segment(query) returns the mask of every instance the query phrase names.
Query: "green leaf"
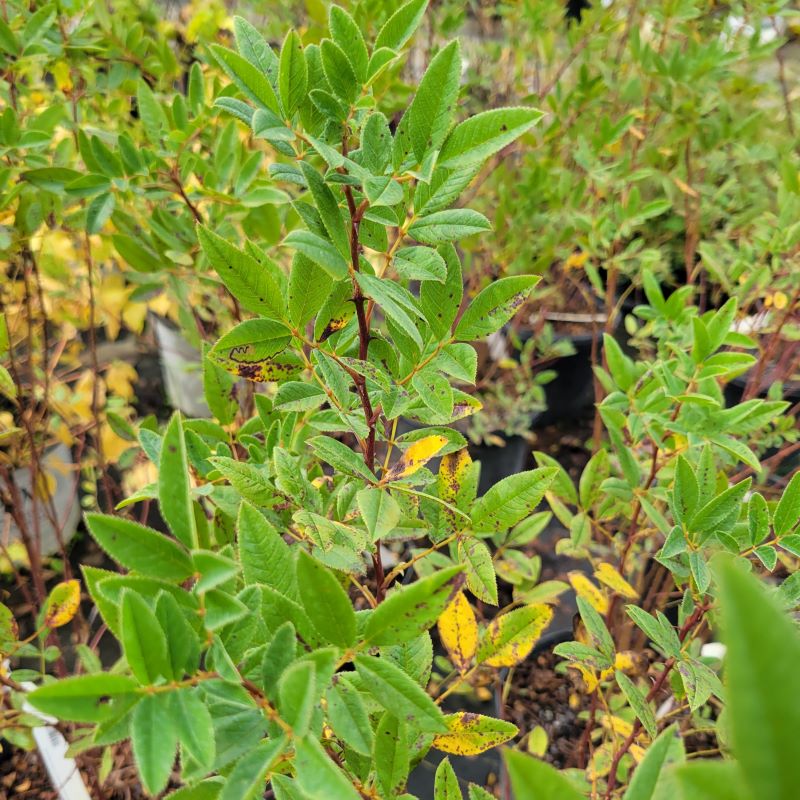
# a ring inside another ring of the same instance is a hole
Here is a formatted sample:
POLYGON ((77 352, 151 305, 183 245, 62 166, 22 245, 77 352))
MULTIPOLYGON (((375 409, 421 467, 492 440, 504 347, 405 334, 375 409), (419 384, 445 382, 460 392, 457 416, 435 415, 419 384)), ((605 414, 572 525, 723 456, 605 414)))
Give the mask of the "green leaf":
POLYGON ((349 258, 350 244, 338 202, 332 190, 323 180, 319 172, 306 162, 301 161, 300 165, 309 190, 324 226, 331 240, 345 259, 349 258))
POLYGON ((235 247, 205 226, 197 225, 197 234, 199 242, 207 258, 227 288, 245 309, 254 313, 280 319, 285 315, 285 309, 281 291, 268 270, 251 256, 235 247))
POLYGON ((281 736, 260 742, 250 749, 236 763, 233 769, 226 778, 219 800, 255 800, 263 795, 266 776, 286 747, 286 738, 281 736))
POLYGON ((351 647, 355 643, 356 629, 356 618, 348 596, 332 572, 318 562, 304 551, 299 551, 297 563, 297 579, 299 592, 306 612, 315 628, 324 639, 332 644, 345 648, 351 647))
POLYGON ((514 794, 517 800, 583 800, 583 796, 568 779, 549 764, 515 750, 506 750, 503 754, 514 794))
POLYGON ((251 319, 240 323, 223 335, 214 345, 209 354, 213 357, 234 358, 239 362, 254 363, 269 359, 284 351, 291 340, 291 333, 282 323, 269 319, 251 319))
POLYGON ((320 45, 321 62, 325 76, 335 96, 342 100, 346 107, 353 105, 357 99, 360 88, 358 79, 348 57, 343 49, 331 39, 323 39, 320 45))
POLYGON ((295 741, 295 759, 294 763, 296 780, 305 797, 329 800, 360 800, 360 796, 347 777, 328 755, 316 737, 307 736, 295 741))
POLYGON ((291 118, 296 110, 304 101, 308 84, 308 69, 301 40, 296 31, 293 29, 287 32, 282 45, 280 55, 278 81, 280 95, 286 117, 291 118))
POLYGON ((207 460, 219 471, 242 496, 246 500, 256 505, 269 507, 273 505, 276 499, 276 491, 265 475, 263 466, 253 464, 225 457, 212 457, 207 460))
POLYGON ((362 457, 341 442, 328 436, 315 436, 307 441, 319 458, 332 466, 338 471, 363 478, 367 481, 377 483, 377 478, 365 464, 362 457))
POLYGON ((169 679, 172 673, 172 667, 168 653, 166 638, 155 614, 141 596, 130 590, 124 590, 122 595, 121 608, 122 643, 125 657, 132 672, 139 682, 144 685, 154 685, 161 677, 169 679))
POLYGON ((530 275, 503 278, 493 282, 483 289, 469 305, 460 320, 455 331, 455 338, 464 341, 468 341, 481 338, 498 330, 511 319, 528 298, 533 288, 539 281, 539 276, 530 275))
MULTIPOLYGON (((649 734, 655 739, 647 750, 645 756, 634 772, 629 785, 622 800, 653 800, 656 796, 657 788, 660 776, 669 759, 670 751, 676 741, 676 730, 675 726, 668 727, 659 737, 655 738, 655 719, 653 718, 653 732, 649 734)), ((623 674, 618 672, 617 676, 619 682, 619 676, 623 674)))
POLYGON ((86 215, 86 232, 91 235, 99 233, 114 211, 115 205, 115 196, 109 192, 96 197, 92 200, 87 208, 86 215))
POLYGON ((385 537, 394 532, 397 527, 401 517, 401 510, 398 504, 387 490, 376 488, 368 488, 359 491, 356 497, 363 521, 372 541, 376 541, 385 537))
POLYGON ((296 597, 296 583, 294 575, 294 564, 290 547, 265 517, 253 506, 247 502, 243 502, 240 507, 237 525, 238 539, 238 552, 246 585, 259 584, 272 587, 281 594, 292 598, 296 597))
POLYGON ((426 247, 409 247, 398 250, 394 255, 393 266, 400 277, 410 280, 420 280, 424 281, 433 280, 443 284, 447 276, 447 267, 444 259, 436 250, 426 247))
POLYGON ((436 770, 434 782, 434 793, 433 800, 462 800, 462 795, 457 776, 450 762, 449 757, 445 757, 439 764, 436 770))
POLYGON ((395 140, 395 149, 400 148, 402 156, 394 160, 397 165, 401 164, 406 153, 413 152, 418 163, 422 162, 426 153, 440 148, 450 128, 459 91, 462 66, 459 42, 454 40, 440 50, 432 60, 421 81, 410 107, 405 114, 398 128, 395 140))
POLYGON ((742 776, 739 764, 734 761, 697 759, 677 770, 678 779, 683 791, 682 797, 688 800, 755 800, 749 792, 742 776))
POLYGON ((688 524, 690 530, 708 536, 712 534, 731 520, 737 519, 742 500, 750 488, 752 478, 747 478, 722 492, 694 514, 688 524))
POLYGON ((608 451, 600 450, 592 456, 582 472, 579 483, 579 496, 581 508, 588 511, 600 497, 602 484, 610 474, 610 467, 608 451))
POLYGON ((223 70, 245 96, 259 107, 269 110, 280 116, 279 104, 273 88, 266 76, 239 54, 220 45, 212 44, 210 48, 217 62, 223 70))
POLYGON ((278 389, 273 400, 273 409, 284 411, 305 411, 317 408, 328 400, 325 390, 317 384, 299 381, 290 381, 281 385, 278 389))
POLYGON ((348 276, 348 263, 342 255, 332 243, 311 231, 299 229, 290 232, 283 241, 283 245, 294 249, 302 254, 328 273, 333 279, 342 279, 348 276))
POLYGON ((385 23, 377 35, 373 49, 374 53, 383 48, 387 48, 397 51, 410 39, 423 17, 428 4, 428 0, 411 0, 399 8, 385 23))
POLYGON ((397 666, 387 659, 364 655, 355 658, 356 669, 363 680, 364 686, 385 709, 396 714, 400 712, 404 721, 413 729, 436 733, 442 733, 447 731, 442 712, 425 691, 397 666))
POLYGON ((424 244, 437 245, 456 241, 469 236, 486 231, 491 230, 491 224, 485 216, 474 210, 462 208, 438 211, 418 219, 409 227, 408 232, 411 237, 424 244))
POLYGON ((794 475, 784 490, 773 517, 773 524, 776 537, 780 537, 790 532, 800 520, 800 470, 794 475))
POLYGON ((195 592, 205 592, 222 584, 237 575, 239 568, 238 563, 232 559, 214 551, 197 549, 191 553, 196 572, 200 575, 194 587, 195 592))
POLYGON ((463 283, 461 265, 457 251, 451 243, 437 248, 437 253, 442 256, 446 264, 447 272, 444 284, 431 281, 424 281, 420 288, 420 306, 433 333, 440 340, 449 335, 451 326, 457 315, 460 307, 463 291, 463 283))
POLYGON ((161 590, 157 596, 155 613, 159 626, 163 630, 167 645, 167 651, 166 656, 170 666, 171 677, 176 680, 181 680, 186 673, 193 674, 198 666, 200 655, 200 646, 197 635, 187 619, 178 602, 174 596, 165 591, 161 590))
POLYGON ((333 281, 329 273, 301 253, 296 253, 293 259, 288 288, 288 310, 291 321, 299 328, 303 328, 321 309, 325 301, 330 295, 333 281))
POLYGON ((177 582, 181 582, 190 576, 193 571, 192 561, 180 544, 151 529, 124 518, 95 513, 85 515, 87 527, 94 538, 104 551, 122 566, 153 578, 177 582))
POLYGON ((369 755, 372 751, 374 736, 367 711, 358 691, 341 675, 327 690, 327 716, 333 730, 347 745, 363 755, 369 755))
POLYGON ((196 525, 191 497, 188 461, 183 429, 180 414, 175 411, 165 431, 160 452, 158 490, 160 511, 170 530, 176 538, 189 548, 196 547, 198 542, 196 525))
POLYGON ((459 539, 458 548, 459 561, 466 566, 466 585, 476 598, 491 605, 498 605, 498 600, 496 576, 492 556, 486 543, 476 538, 459 539))
POLYGON ((152 144, 159 144, 162 129, 168 127, 165 114, 150 88, 144 80, 140 80, 137 89, 137 107, 140 118, 147 137, 152 144))
POLYGON ((91 723, 119 718, 126 709, 130 707, 142 696, 136 693, 137 685, 133 679, 125 675, 105 673, 98 673, 71 677, 43 685, 27 695, 27 699, 39 710, 63 720, 91 723))
POLYGON ((409 765, 409 749, 406 743, 406 733, 404 723, 391 712, 387 711, 383 714, 378 723, 374 739, 373 760, 376 770, 378 782, 387 798, 395 797, 402 789, 408 777, 409 765))
POLYGON ((154 694, 145 696, 134 709, 131 721, 131 741, 133 752, 143 786, 148 793, 157 794, 165 788, 174 765, 177 745, 177 733, 172 710, 172 699, 170 694, 154 694))
POLYGON ((158 271, 162 266, 158 256, 150 249, 135 239, 124 234, 114 234, 111 238, 117 252, 126 263, 135 270, 146 273, 158 271))
POLYGON ((796 756, 795 736, 800 726, 800 704, 794 700, 800 695, 800 672, 796 669, 800 659, 800 637, 795 625, 785 614, 775 600, 755 578, 746 574, 733 563, 720 564, 719 579, 723 640, 726 644, 727 712, 733 748, 741 765, 744 780, 753 797, 790 800, 796 796, 800 778, 800 760, 796 756))
POLYGON ((295 628, 291 621, 287 621, 280 625, 274 632, 272 639, 266 647, 261 664, 261 680, 268 697, 274 698, 277 692, 278 681, 284 670, 295 661, 297 644, 295 628))
POLYGON ((278 709, 281 716, 291 727, 295 735, 303 737, 308 730, 317 701, 316 690, 316 671, 314 663, 309 661, 299 661, 288 666, 282 673, 278 682, 278 709))
POLYGON ((463 584, 463 567, 453 566, 439 571, 406 587, 399 588, 390 594, 369 615, 364 630, 364 640, 373 645, 393 645, 416 639, 422 632, 433 626, 450 601, 463 584))
POLYGON ((699 488, 695 474, 691 466, 684 456, 680 455, 677 462, 672 496, 672 508, 676 523, 680 524, 690 519, 697 509, 699 498, 699 488))
POLYGON ((333 39, 347 56, 359 81, 363 83, 366 79, 369 60, 369 55, 364 38, 356 22, 348 12, 339 6, 334 5, 330 7, 329 18, 329 28, 333 39))
POLYGON ((238 51, 243 56, 255 67, 266 75, 273 87, 277 86, 277 80, 279 65, 278 59, 273 50, 254 26, 245 19, 239 16, 234 16, 233 20, 234 26, 234 34, 238 51))
POLYGON ((403 293, 405 290, 395 282, 362 273, 357 273, 357 280, 365 296, 375 301, 384 311, 387 317, 415 342, 420 349, 424 346, 416 323, 409 315, 409 311, 418 317, 422 314, 413 304, 413 297, 409 294, 410 302, 403 293))
POLYGON ((543 467, 509 476, 491 487, 476 503, 472 510, 471 516, 474 530, 484 532, 497 532, 509 529, 534 512, 555 478, 557 471, 550 467, 543 467))
POLYGON ((657 725, 654 713, 645 696, 637 686, 622 671, 616 671, 615 676, 618 684, 634 712, 644 727, 650 737, 653 739, 657 736, 657 725))
POLYGON ((447 138, 440 152, 438 162, 442 166, 465 166, 469 164, 482 162, 532 128, 542 116, 542 112, 531 108, 514 107, 494 109, 472 116, 455 127, 447 138))

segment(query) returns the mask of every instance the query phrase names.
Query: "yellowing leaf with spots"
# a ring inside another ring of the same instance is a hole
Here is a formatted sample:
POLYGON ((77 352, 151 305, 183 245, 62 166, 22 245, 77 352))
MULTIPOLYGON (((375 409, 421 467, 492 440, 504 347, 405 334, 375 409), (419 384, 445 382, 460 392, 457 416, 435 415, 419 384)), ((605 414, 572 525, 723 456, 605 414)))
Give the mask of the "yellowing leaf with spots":
POLYGON ((453 664, 461 675, 466 673, 477 651, 479 635, 478 624, 473 610, 463 592, 459 592, 438 619, 438 627, 441 641, 448 653, 453 664))
POLYGON ((291 354, 278 355, 274 358, 257 361, 239 361, 212 353, 209 357, 227 371, 236 376, 256 383, 275 382, 283 381, 298 373, 302 368, 301 361, 291 354))
POLYGON ((552 619, 553 613, 549 606, 542 604, 532 604, 511 611, 495 618, 489 625, 480 643, 477 656, 478 662, 497 667, 512 666, 518 663, 528 656, 536 642, 552 619))
MULTIPOLYGON (((458 501, 461 491, 473 462, 466 447, 461 450, 443 456, 438 474, 438 495, 440 499, 458 508, 458 501)), ((441 520, 448 533, 454 533, 464 528, 464 519, 444 506, 441 511, 441 520)))
POLYGON ((509 722, 469 712, 461 712, 444 717, 449 733, 436 735, 431 746, 441 751, 451 754, 469 756, 478 754, 504 743, 518 734, 518 727, 509 722))
POLYGON ((578 571, 573 571, 568 574, 569 581, 577 595, 587 600, 599 613, 603 614, 608 611, 609 603, 608 599, 602 591, 596 586, 582 573, 578 571))
POLYGON ((443 456, 438 475, 438 483, 439 495, 442 500, 452 503, 456 500, 472 462, 467 447, 455 452, 443 456))
POLYGON ((57 628, 70 622, 77 612, 80 601, 80 585, 78 580, 73 579, 56 585, 50 593, 47 600, 44 621, 45 625, 50 628, 57 628))
POLYGON ((593 573, 596 579, 616 593, 626 598, 634 600, 638 598, 638 594, 634 588, 626 581, 612 565, 606 562, 601 562, 593 573))
POLYGON ((401 457, 386 474, 381 482, 384 483, 405 478, 415 473, 437 454, 448 441, 447 437, 439 435, 431 435, 423 438, 413 443, 406 449, 401 457))

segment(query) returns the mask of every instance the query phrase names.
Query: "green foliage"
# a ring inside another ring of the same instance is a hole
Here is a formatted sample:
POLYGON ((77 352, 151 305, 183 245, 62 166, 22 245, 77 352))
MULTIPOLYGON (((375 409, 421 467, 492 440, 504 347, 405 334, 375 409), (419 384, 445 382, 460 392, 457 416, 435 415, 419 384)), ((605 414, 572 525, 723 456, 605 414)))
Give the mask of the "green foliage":
MULTIPOLYGON (((394 134, 388 125, 379 73, 400 63, 403 47, 423 18, 427 2, 411 2, 388 17, 371 49, 357 22, 342 8, 331 8, 328 35, 319 41, 290 29, 277 53, 250 23, 235 20, 235 50, 212 44, 213 60, 231 83, 215 81, 215 110, 206 107, 207 76, 193 67, 186 95, 169 105, 156 84, 136 82, 143 145, 140 151, 117 142, 118 158, 132 174, 123 188, 147 207, 151 177, 165 170, 195 226, 181 218, 167 229, 158 211, 141 231, 121 216, 113 244, 148 287, 156 271, 178 298, 183 323, 202 318, 189 286, 161 266, 160 240, 168 240, 173 263, 210 268, 202 283, 215 288, 213 342, 206 346, 203 376, 207 402, 222 423, 173 416, 161 433, 153 424, 139 430, 142 448, 159 472, 155 486, 124 504, 155 497, 167 528, 162 533, 121 516, 89 514, 88 531, 126 573, 85 572, 90 595, 121 645, 123 658, 113 671, 46 683, 32 695, 32 703, 65 719, 101 723, 87 735, 96 742, 129 738, 145 791, 162 792, 178 756, 186 796, 257 797, 269 782, 277 796, 356 798, 365 791, 387 798, 403 794, 409 771, 432 745, 480 752, 515 735, 516 726, 482 717, 477 725, 446 716, 427 689, 433 658, 429 631, 464 591, 495 604, 498 600, 492 554, 480 536, 510 529, 531 515, 548 487, 553 469, 533 470, 477 500, 474 490, 455 491, 432 472, 433 459, 467 460, 464 437, 446 426, 481 407, 466 393, 452 387, 450 378, 475 379, 474 341, 503 327, 528 296, 537 279, 520 276, 501 281, 467 304, 462 316, 462 269, 454 242, 492 228, 482 213, 455 205, 466 180, 441 191, 453 172, 471 176, 495 153, 532 128, 541 115, 532 109, 500 109, 459 122, 460 46, 452 41, 434 56, 394 134), (212 151, 217 182, 180 148, 195 137, 209 144, 214 130, 220 132, 212 151), (427 554, 388 568, 383 541, 411 554, 414 540, 438 542, 427 554), (397 436, 401 416, 422 423, 414 435, 397 436), (259 178, 264 144, 271 150, 270 183, 259 178), (265 394, 243 389, 237 380, 276 384, 265 394), (414 566, 424 576, 408 586, 397 580, 414 566), (260 230, 273 211, 280 236, 260 230), (231 218, 205 201, 212 198, 233 209, 231 218)), ((501 631, 488 651, 510 664, 522 639, 528 650, 550 618, 540 607, 501 631)), ((71 173, 36 173, 28 178, 51 191, 74 179, 71 173)), ((114 205, 99 203, 89 226, 98 229, 114 205)))

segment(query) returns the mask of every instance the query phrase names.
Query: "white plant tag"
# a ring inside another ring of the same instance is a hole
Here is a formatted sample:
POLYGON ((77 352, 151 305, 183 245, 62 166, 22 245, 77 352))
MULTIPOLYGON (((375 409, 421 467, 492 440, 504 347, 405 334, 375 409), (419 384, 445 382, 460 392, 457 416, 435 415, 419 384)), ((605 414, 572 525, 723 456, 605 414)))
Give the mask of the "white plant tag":
MULTIPOLYGON (((35 728, 32 732, 44 765, 54 789, 58 792, 59 800, 92 800, 74 759, 66 757, 68 743, 59 731, 50 724, 35 728)), ((38 711, 26 702, 23 707, 25 711, 38 717, 46 723, 53 723, 54 719, 38 711)), ((35 688, 34 684, 23 684, 27 690, 35 688)))

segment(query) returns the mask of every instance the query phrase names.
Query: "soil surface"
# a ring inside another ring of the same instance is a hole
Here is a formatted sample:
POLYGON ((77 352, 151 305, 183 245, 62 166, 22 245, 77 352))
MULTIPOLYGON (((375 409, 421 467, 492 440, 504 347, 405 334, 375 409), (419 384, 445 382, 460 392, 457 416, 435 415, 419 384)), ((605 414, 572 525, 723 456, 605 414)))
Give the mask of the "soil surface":
MULTIPOLYGON (((100 750, 80 754, 76 760, 92 800, 145 800, 149 797, 141 787, 135 767, 129 745, 122 743, 113 747, 113 764, 111 770, 101 786, 97 778, 100 768, 100 750)), ((14 749, 7 753, 0 754, 0 800, 59 800, 59 794, 53 787, 37 751, 28 752, 18 749, 14 749)), ((168 788, 172 790, 178 788, 180 784, 172 780, 168 788)))
POLYGON ((515 668, 511 688, 505 704, 504 717, 519 726, 521 739, 539 725, 547 732, 548 744, 544 759, 559 769, 575 765, 577 752, 585 725, 579 718, 581 711, 588 709, 589 699, 583 690, 580 679, 575 671, 557 672, 555 667, 564 661, 552 653, 549 649, 527 659, 515 668))

